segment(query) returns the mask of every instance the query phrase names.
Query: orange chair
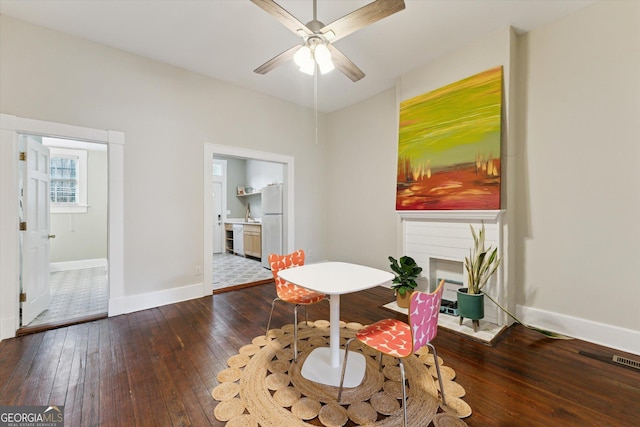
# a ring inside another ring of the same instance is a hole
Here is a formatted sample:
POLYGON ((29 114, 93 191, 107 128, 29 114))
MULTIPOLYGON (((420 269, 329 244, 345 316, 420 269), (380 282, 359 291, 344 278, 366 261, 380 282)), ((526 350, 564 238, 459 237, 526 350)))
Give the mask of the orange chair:
POLYGON ((409 357, 416 351, 425 345, 429 346, 433 351, 443 404, 446 404, 444 391, 436 349, 430 342, 437 336, 437 326, 440 306, 444 285, 443 279, 436 290, 432 293, 426 293, 419 291, 415 291, 411 294, 408 318, 410 324, 394 319, 385 319, 363 328, 357 332, 356 336, 347 341, 341 379, 338 394, 338 402, 340 402, 349 351, 349 344, 356 339, 368 346, 380 352, 380 369, 382 366, 382 354, 398 358, 401 376, 403 396, 404 426, 407 427, 406 391, 403 358, 409 357))
POLYGON ((268 260, 275 280, 277 296, 273 301, 270 315, 267 327, 266 334, 268 336, 271 321, 276 300, 280 300, 295 305, 294 310, 294 362, 297 361, 297 336, 298 328, 297 311, 299 306, 305 306, 305 321, 307 321, 306 310, 306 306, 326 299, 326 295, 311 291, 288 282, 279 277, 277 273, 281 270, 293 267, 304 265, 305 255, 304 250, 299 250, 287 255, 270 254, 268 260))

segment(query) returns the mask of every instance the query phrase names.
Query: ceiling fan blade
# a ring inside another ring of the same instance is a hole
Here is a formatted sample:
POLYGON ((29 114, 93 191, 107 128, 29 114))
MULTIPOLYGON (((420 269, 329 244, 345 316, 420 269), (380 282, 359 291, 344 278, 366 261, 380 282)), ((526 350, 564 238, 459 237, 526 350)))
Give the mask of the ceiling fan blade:
POLYGON ((263 64, 254 70, 255 73, 261 74, 265 74, 278 66, 283 63, 293 58, 298 49, 302 47, 301 45, 296 45, 281 53, 263 64))
POLYGON ((376 0, 368 4, 327 25, 320 30, 322 34, 326 35, 328 40, 332 43, 362 28, 400 11, 405 9, 405 5, 404 0, 376 0), (331 37, 326 34, 331 31, 335 36, 331 37))
POLYGON ((355 82, 365 77, 365 73, 361 70, 349 59, 339 50, 331 44, 326 45, 331 53, 331 58, 335 66, 339 70, 354 82, 355 82))
POLYGON ((255 4, 277 20, 297 35, 303 35, 298 31, 303 31, 307 35, 312 35, 313 33, 310 29, 278 4, 272 0, 250 0, 255 4))

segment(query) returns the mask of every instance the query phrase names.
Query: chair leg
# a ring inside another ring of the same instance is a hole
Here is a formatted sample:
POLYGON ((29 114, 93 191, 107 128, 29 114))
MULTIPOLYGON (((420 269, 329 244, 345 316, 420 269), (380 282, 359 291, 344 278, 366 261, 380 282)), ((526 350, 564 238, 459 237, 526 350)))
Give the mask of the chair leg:
POLYGON ((276 301, 281 300, 279 297, 276 297, 272 302, 272 306, 268 322, 265 336, 268 338, 268 333, 270 328, 270 324, 271 322, 275 304, 276 301))
POLYGON ((343 384, 346 370, 347 363, 349 351, 349 346, 354 339, 356 339, 355 337, 348 340, 347 341, 345 345, 345 355, 344 357, 342 369, 338 395, 337 400, 338 404, 340 401, 343 388, 343 384))
POLYGON ((432 349, 436 366, 436 370, 437 372, 440 389, 440 391, 442 398, 443 404, 446 405, 446 400, 443 385, 442 378, 439 365, 437 353, 436 349, 431 343, 427 343, 427 347, 428 346, 432 349))
POLYGON ((298 309, 299 305, 297 303, 294 308, 294 357, 293 359, 294 363, 297 362, 297 358, 298 350, 297 352, 298 332, 298 309))
POLYGON ((402 360, 400 357, 399 361, 399 365, 401 374, 402 388, 402 401, 403 411, 404 427, 408 427, 407 414, 407 405, 406 390, 406 386, 405 382, 406 382, 404 365, 402 360))

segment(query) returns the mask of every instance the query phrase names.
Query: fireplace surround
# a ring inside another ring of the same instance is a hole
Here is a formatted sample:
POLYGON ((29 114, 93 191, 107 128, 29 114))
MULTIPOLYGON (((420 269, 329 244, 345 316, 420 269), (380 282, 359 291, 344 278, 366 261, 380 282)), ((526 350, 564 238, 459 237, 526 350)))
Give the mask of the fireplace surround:
MULTIPOLYGON (((483 290, 503 306, 508 307, 509 290, 505 281, 505 267, 508 263, 508 254, 505 243, 506 226, 503 221, 505 210, 469 210, 467 211, 442 211, 398 212, 402 225, 402 253, 414 258, 423 269, 418 285, 418 290, 429 291, 435 289, 438 280, 442 278, 446 280, 443 300, 456 301, 456 290, 460 287, 467 287, 467 275, 463 263, 474 243, 470 227, 471 224, 477 231, 484 224, 486 232, 485 244, 498 249, 498 253, 503 259, 498 269, 486 285, 483 290)), ((485 298, 485 321, 500 326, 508 325, 511 319, 490 300, 485 298)))

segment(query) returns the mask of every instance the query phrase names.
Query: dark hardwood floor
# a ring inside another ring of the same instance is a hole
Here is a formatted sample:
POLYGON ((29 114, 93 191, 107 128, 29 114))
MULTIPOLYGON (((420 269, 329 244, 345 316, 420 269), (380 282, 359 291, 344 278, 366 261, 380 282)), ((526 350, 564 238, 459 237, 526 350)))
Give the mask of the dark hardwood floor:
MULTIPOLYGON (((186 426, 224 425, 212 416, 217 402, 209 395, 217 384, 216 373, 226 367, 226 360, 254 337, 263 334, 275 290, 272 283, 134 313, 5 340, 0 343, 0 405, 65 405, 65 426, 186 426)), ((465 401, 472 407, 473 415, 465 420, 470 426, 640 426, 640 370, 614 365, 583 354, 610 357, 613 350, 576 340, 566 341, 550 340, 517 324, 507 330, 494 347, 488 347, 441 328, 434 343, 445 363, 457 372, 456 381, 466 389, 465 401)), ((385 317, 405 318, 380 307, 394 298, 390 289, 377 288, 342 297, 342 318, 366 324, 385 317)), ((292 321, 292 307, 282 304, 276 307, 273 324, 277 327, 292 321)), ((329 319, 328 304, 321 303, 308 308, 309 319, 329 319)), ((637 356, 614 352, 638 360, 637 356)))

